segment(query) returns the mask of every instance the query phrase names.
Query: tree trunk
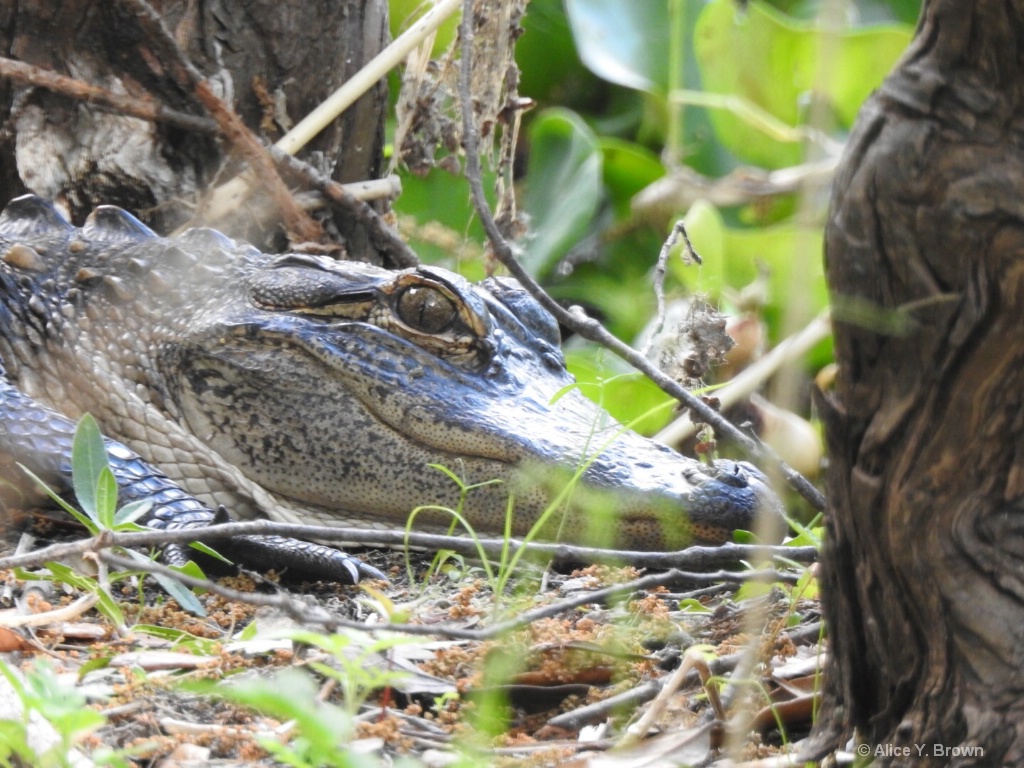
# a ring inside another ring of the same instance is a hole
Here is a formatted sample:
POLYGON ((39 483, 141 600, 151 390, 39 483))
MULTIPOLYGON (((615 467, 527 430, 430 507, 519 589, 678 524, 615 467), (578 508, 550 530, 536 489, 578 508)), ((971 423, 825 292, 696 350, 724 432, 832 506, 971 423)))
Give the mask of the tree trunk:
MULTIPOLYGON (((176 59, 187 59, 253 132, 273 142, 378 53, 387 40, 387 0, 155 0, 151 2, 173 39, 160 42, 147 27, 137 3, 123 0, 68 0, 30 3, 0 0, 0 55, 142 100, 149 98, 169 108, 204 118, 207 110, 175 74, 176 59)), ((221 140, 162 122, 150 123, 40 87, 0 79, 0 113, 10 134, 0 147, 0 204, 27 190, 63 204, 79 223, 98 203, 116 204, 131 210, 156 229, 165 232, 189 220, 211 184, 221 184, 243 167, 221 140)), ((383 81, 306 147, 299 156, 327 175, 342 183, 379 177, 387 87, 383 81)), ((269 250, 283 244, 278 228, 241 219, 217 223, 219 227, 269 250)), ((366 245, 366 238, 345 221, 331 222, 354 251, 366 245)))
POLYGON ((837 746, 853 729, 881 765, 995 765, 1024 762, 1024 422, 1024 0, 927 0, 915 41, 895 71, 862 110, 836 181, 826 237, 826 265, 835 308, 835 347, 840 373, 835 395, 822 403, 831 457, 829 487, 831 510, 821 568, 832 646, 818 746, 837 746))

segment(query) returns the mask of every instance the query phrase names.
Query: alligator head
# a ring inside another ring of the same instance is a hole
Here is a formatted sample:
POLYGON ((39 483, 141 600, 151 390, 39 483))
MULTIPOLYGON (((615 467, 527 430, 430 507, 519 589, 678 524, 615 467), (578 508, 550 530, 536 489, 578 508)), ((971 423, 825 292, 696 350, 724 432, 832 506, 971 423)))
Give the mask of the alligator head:
POLYGON ((726 540, 734 529, 753 529, 758 513, 781 521, 780 505, 757 470, 744 463, 719 462, 714 470, 622 427, 572 386, 553 319, 513 280, 494 278, 474 286, 455 274, 432 266, 393 272, 367 265, 302 254, 268 256, 210 230, 194 230, 176 239, 161 239, 119 208, 99 208, 81 230, 70 226, 48 203, 27 196, 11 203, 0 218, 0 353, 7 376, 26 396, 72 419, 89 410, 104 429, 212 509, 221 504, 242 517, 258 514, 286 522, 401 526, 418 507, 417 525, 447 527, 454 508, 479 531, 489 533, 524 534, 544 519, 543 536, 645 549, 726 540), (444 467, 472 488, 464 496, 450 476, 436 467, 444 467))
POLYGON ((559 348, 559 331, 553 318, 512 279, 492 278, 477 287, 443 268, 423 267, 397 272, 309 255, 288 254, 260 266, 245 279, 233 299, 192 319, 187 341, 176 346, 167 369, 180 410, 191 431, 256 482, 291 503, 263 511, 270 516, 331 524, 354 519, 396 525, 419 507, 418 523, 436 527, 451 524, 451 514, 436 508, 457 509, 478 531, 503 532, 508 513, 511 533, 524 536, 547 512, 544 536, 648 549, 727 540, 735 528, 753 529, 757 509, 779 517, 778 503, 751 466, 724 461, 716 471, 624 428, 574 388, 559 348), (458 487, 440 466, 474 487, 461 501, 458 487))

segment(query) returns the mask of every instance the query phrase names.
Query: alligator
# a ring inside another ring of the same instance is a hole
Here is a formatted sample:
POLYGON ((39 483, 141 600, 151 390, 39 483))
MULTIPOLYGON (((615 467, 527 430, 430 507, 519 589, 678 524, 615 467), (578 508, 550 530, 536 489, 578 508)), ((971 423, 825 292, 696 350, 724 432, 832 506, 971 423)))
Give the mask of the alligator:
MULTIPOLYGON (((648 550, 727 541, 737 529, 754 530, 758 514, 781 521, 781 507, 762 473, 746 462, 721 461, 709 466, 624 428, 578 391, 564 365, 557 323, 514 279, 493 277, 476 285, 445 269, 425 265, 398 271, 306 253, 266 254, 208 228, 163 239, 119 207, 99 206, 78 229, 42 198, 28 195, 9 202, 0 219, 0 471, 25 494, 18 462, 64 493, 70 493, 70 452, 76 420, 90 412, 102 428, 122 502, 143 498, 153 501, 146 525, 200 529, 230 514, 292 523, 402 527, 414 509, 416 527, 447 528, 456 507, 477 532, 494 533, 527 534, 563 490, 573 491, 539 533, 550 539, 648 550), (463 495, 449 473, 476 487, 463 495)), ((233 541, 238 558, 349 582, 377 571, 357 559, 326 545, 258 535, 233 541)))

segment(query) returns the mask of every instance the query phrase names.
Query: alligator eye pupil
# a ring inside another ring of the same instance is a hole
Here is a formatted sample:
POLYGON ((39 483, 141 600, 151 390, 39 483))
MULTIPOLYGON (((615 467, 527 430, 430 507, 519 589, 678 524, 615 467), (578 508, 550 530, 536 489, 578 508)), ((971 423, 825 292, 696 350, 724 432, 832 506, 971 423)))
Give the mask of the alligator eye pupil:
POLYGON ((397 304, 397 315, 406 325, 425 333, 436 334, 444 332, 452 325, 457 315, 456 308, 452 301, 435 289, 421 286, 411 286, 400 294, 397 304))

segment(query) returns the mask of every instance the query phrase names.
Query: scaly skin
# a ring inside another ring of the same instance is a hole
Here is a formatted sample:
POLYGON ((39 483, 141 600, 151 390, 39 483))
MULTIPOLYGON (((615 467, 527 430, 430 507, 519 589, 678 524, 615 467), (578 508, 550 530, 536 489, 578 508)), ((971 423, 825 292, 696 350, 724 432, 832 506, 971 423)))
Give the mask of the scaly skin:
MULTIPOLYGON (((491 279, 476 287, 446 270, 428 267, 391 272, 367 265, 302 254, 265 255, 210 230, 194 230, 174 240, 159 238, 119 208, 99 208, 80 231, 66 222, 46 202, 28 196, 12 202, 0 218, 0 360, 6 370, 0 390, 0 458, 26 461, 55 482, 66 482, 69 429, 81 413, 92 412, 104 431, 124 494, 155 497, 152 525, 206 525, 220 505, 240 517, 264 516, 281 521, 335 525, 402 526, 417 506, 457 507, 458 486, 429 464, 444 465, 469 483, 502 480, 471 491, 462 511, 478 532, 503 533, 510 492, 514 499, 513 534, 528 532, 577 468, 581 479, 544 533, 562 540, 649 549, 722 542, 737 528, 754 529, 758 512, 781 520, 779 504, 756 469, 744 463, 720 462, 715 471, 621 427, 572 387, 561 355, 556 324, 513 280, 491 279)), ((417 515, 417 527, 447 527, 449 515, 428 509, 417 515)), ((271 543, 266 551, 288 550, 298 544, 271 543)))

